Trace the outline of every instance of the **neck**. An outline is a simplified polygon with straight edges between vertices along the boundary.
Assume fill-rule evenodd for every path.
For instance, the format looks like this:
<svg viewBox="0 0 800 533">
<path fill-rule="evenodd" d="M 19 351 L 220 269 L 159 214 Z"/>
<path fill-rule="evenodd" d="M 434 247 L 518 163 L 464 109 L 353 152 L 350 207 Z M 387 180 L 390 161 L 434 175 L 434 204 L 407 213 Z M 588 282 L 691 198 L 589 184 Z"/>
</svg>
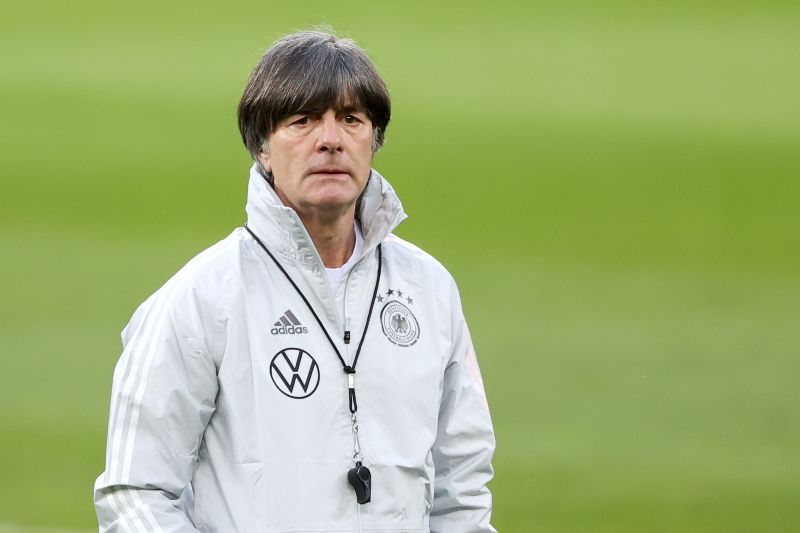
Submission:
<svg viewBox="0 0 800 533">
<path fill-rule="evenodd" d="M 350 209 L 341 216 L 329 219 L 311 214 L 298 213 L 316 248 L 326 268 L 338 268 L 345 264 L 352 254 L 355 246 L 354 219 L 355 209 Z"/>
</svg>

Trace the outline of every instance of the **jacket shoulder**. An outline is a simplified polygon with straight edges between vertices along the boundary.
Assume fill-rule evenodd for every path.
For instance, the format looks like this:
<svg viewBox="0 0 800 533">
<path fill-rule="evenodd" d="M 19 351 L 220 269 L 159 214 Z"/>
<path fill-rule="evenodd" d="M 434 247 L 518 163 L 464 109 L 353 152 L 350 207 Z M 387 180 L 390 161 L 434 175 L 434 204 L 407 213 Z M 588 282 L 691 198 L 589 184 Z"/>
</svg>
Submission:
<svg viewBox="0 0 800 533">
<path fill-rule="evenodd" d="M 169 279 L 162 289 L 173 284 L 177 289 L 192 290 L 213 289 L 230 281 L 234 272 L 238 271 L 237 265 L 241 263 L 243 253 L 248 247 L 243 235 L 245 231 L 241 228 L 237 228 L 228 236 L 197 254 L 192 258 Z"/>
<path fill-rule="evenodd" d="M 423 275 L 435 283 L 445 283 L 455 285 L 453 277 L 440 261 L 416 245 L 393 234 L 389 234 L 383 242 L 384 255 L 394 264 L 413 275 Z"/>
<path fill-rule="evenodd" d="M 134 314 L 133 320 L 153 307 L 182 310 L 218 300 L 226 294 L 225 287 L 230 288 L 236 281 L 233 273 L 237 271 L 242 257 L 242 249 L 248 247 L 241 234 L 245 231 L 238 227 L 230 235 L 194 256 L 141 304 Z"/>
</svg>

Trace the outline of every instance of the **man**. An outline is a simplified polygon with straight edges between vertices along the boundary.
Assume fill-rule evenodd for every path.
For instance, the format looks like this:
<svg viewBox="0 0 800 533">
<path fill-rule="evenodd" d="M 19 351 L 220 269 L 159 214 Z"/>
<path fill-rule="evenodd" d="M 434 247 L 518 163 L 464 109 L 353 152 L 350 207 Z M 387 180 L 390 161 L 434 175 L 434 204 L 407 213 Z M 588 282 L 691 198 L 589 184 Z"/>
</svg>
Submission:
<svg viewBox="0 0 800 533">
<path fill-rule="evenodd" d="M 266 53 L 252 74 L 239 106 L 239 125 L 246 147 L 256 160 L 250 174 L 246 226 L 199 255 L 139 307 L 123 333 L 124 351 L 114 373 L 106 468 L 94 487 L 101 532 L 221 532 L 428 531 L 450 533 L 492 531 L 490 481 L 494 437 L 478 366 L 454 282 L 441 265 L 423 251 L 389 233 L 406 217 L 392 187 L 370 165 L 391 117 L 388 90 L 364 52 L 355 43 L 324 32 L 302 32 L 282 38 Z"/>
</svg>

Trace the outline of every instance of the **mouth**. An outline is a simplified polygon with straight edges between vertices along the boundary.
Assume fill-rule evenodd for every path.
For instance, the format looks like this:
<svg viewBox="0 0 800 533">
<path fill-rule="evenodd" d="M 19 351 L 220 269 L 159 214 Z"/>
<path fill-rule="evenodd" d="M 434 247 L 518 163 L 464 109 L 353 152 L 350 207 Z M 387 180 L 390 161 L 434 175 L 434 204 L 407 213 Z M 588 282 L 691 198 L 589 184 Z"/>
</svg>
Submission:
<svg viewBox="0 0 800 533">
<path fill-rule="evenodd" d="M 314 167 L 309 170 L 309 175 L 315 174 L 328 175 L 335 175 L 350 174 L 346 168 L 334 166 L 322 166 L 320 167 Z"/>
</svg>

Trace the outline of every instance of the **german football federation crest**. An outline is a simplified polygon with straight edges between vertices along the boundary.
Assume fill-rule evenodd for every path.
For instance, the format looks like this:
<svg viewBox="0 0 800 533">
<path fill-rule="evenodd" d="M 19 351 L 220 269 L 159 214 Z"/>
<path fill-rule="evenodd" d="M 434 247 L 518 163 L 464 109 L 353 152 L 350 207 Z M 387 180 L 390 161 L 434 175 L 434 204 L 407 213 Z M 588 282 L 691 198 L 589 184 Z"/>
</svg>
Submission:
<svg viewBox="0 0 800 533">
<path fill-rule="evenodd" d="M 375 299 L 380 303 L 387 300 L 380 313 L 382 331 L 390 342 L 402 347 L 412 346 L 418 341 L 420 334 L 419 323 L 409 307 L 415 301 L 409 296 L 404 296 L 403 291 L 390 289 L 384 294 L 378 295 Z"/>
</svg>

